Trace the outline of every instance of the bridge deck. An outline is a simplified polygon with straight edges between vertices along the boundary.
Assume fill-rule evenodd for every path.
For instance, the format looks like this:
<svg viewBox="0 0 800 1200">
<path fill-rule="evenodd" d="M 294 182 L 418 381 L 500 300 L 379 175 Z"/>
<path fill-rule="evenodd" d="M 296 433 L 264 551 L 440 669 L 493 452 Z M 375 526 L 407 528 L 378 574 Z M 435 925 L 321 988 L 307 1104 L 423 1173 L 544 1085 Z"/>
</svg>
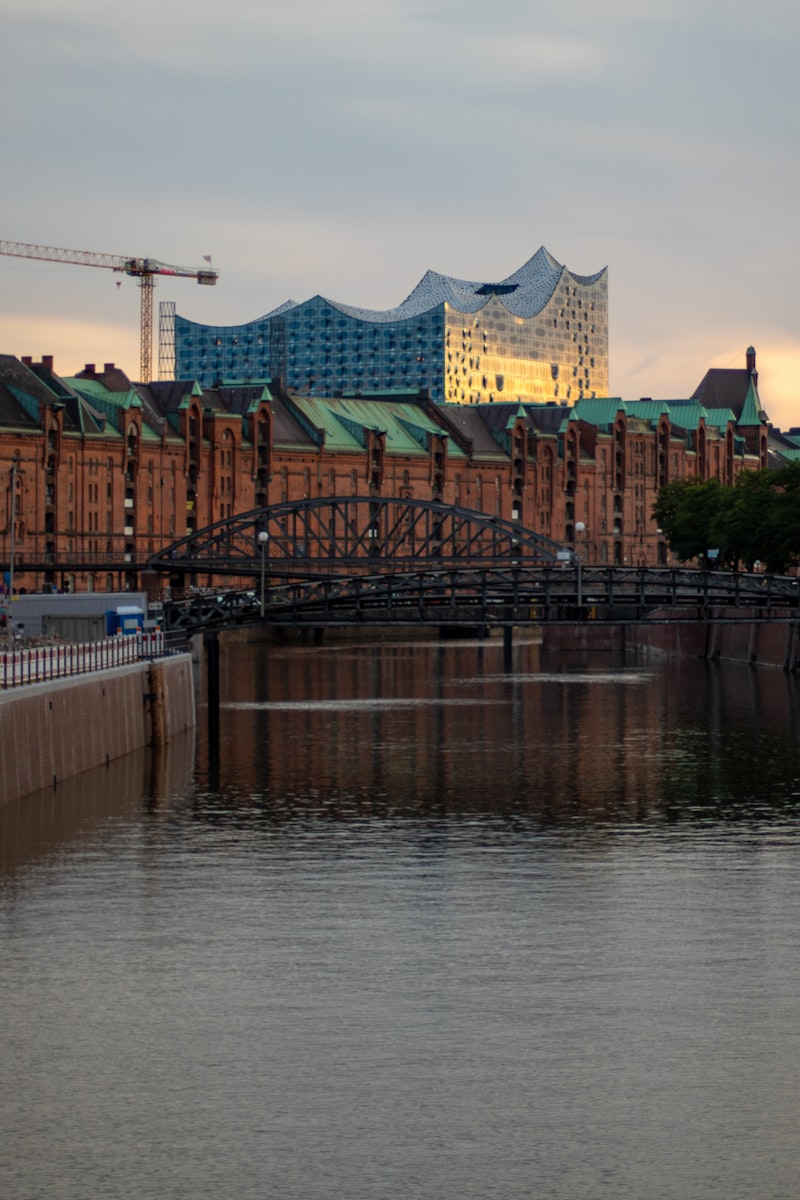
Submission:
<svg viewBox="0 0 800 1200">
<path fill-rule="evenodd" d="M 770 620 L 793 611 L 800 618 L 800 590 L 796 578 L 742 575 L 734 573 L 641 568 L 639 569 L 569 566 L 513 566 L 443 571 L 430 570 L 378 575 L 330 576 L 280 583 L 265 581 L 264 589 L 189 591 L 165 604 L 166 627 L 186 630 L 262 623 L 275 627 L 420 626 L 485 627 L 583 621 L 672 623 L 708 619 L 717 609 L 729 621 Z"/>
</svg>

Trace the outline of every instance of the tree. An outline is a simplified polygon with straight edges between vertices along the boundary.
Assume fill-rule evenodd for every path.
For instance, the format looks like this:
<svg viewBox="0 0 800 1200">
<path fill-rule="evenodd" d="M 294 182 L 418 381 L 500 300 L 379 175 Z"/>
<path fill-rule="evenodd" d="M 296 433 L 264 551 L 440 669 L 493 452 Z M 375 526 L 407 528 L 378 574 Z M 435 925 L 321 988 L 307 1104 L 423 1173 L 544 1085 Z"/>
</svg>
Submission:
<svg viewBox="0 0 800 1200">
<path fill-rule="evenodd" d="M 788 463 L 778 469 L 741 472 L 733 486 L 723 485 L 716 480 L 687 479 L 673 482 L 660 490 L 652 513 L 665 535 L 674 554 L 683 561 L 695 558 L 705 560 L 709 549 L 718 548 L 720 562 L 733 569 L 741 565 L 750 570 L 760 561 L 769 573 L 782 573 L 800 561 L 800 463 Z"/>
<path fill-rule="evenodd" d="M 709 549 L 716 548 L 718 544 L 718 533 L 717 522 L 727 502 L 723 485 L 716 479 L 703 480 L 696 478 L 673 481 L 660 490 L 653 508 L 653 515 L 659 527 L 665 535 L 673 553 L 683 562 L 697 557 L 705 560 Z"/>
<path fill-rule="evenodd" d="M 769 536 L 767 550 L 763 557 L 768 571 L 785 572 L 790 565 L 795 565 L 800 559 L 800 463 L 789 463 L 772 473 L 773 503 L 768 528 Z"/>
<path fill-rule="evenodd" d="M 774 472 L 762 470 L 753 472 L 741 472 L 733 487 L 725 487 L 726 501 L 721 507 L 714 524 L 714 533 L 722 561 L 733 569 L 740 565 L 751 571 L 757 561 L 765 562 L 769 559 L 772 537 L 770 526 L 773 517 L 775 498 L 773 483 Z"/>
</svg>

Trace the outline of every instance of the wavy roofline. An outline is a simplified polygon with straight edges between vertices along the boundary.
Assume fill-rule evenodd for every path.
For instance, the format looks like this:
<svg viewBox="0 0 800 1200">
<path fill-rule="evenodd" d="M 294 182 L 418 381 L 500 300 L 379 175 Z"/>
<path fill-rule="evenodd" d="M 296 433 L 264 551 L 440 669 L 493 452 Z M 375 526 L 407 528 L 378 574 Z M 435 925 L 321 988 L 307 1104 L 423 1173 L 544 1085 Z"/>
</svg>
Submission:
<svg viewBox="0 0 800 1200">
<path fill-rule="evenodd" d="M 578 275 L 561 263 L 542 245 L 538 251 L 513 273 L 499 281 L 470 280 L 444 275 L 429 269 L 413 290 L 399 306 L 385 310 L 370 310 L 320 297 L 337 310 L 357 319 L 379 323 L 401 320 L 419 315 L 445 302 L 457 311 L 472 314 L 481 310 L 493 295 L 512 316 L 533 317 L 545 308 L 562 279 L 567 278 L 581 286 L 590 286 L 600 280 L 607 272 L 607 266 L 591 275 Z"/>
<path fill-rule="evenodd" d="M 383 324 L 416 318 L 446 304 L 459 313 L 473 314 L 482 310 L 493 298 L 513 316 L 528 318 L 538 315 L 550 301 L 560 282 L 567 279 L 579 286 L 591 286 L 607 275 L 607 266 L 591 275 L 577 275 L 559 261 L 543 246 L 513 273 L 499 281 L 467 280 L 442 274 L 429 269 L 408 296 L 398 305 L 390 309 L 373 310 L 340 302 L 318 294 L 300 303 L 289 300 L 263 315 L 243 324 L 213 327 L 235 329 L 272 319 L 318 299 L 342 314 L 366 323 Z M 191 321 L 181 317 L 188 324 L 205 324 Z"/>
</svg>

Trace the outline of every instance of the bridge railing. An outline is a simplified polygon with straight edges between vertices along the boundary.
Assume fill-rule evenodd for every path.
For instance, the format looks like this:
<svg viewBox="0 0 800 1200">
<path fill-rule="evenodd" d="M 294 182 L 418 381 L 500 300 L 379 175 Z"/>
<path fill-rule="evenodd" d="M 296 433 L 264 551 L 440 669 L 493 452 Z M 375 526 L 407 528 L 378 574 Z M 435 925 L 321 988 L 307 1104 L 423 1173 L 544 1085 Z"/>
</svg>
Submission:
<svg viewBox="0 0 800 1200">
<path fill-rule="evenodd" d="M 0 651 L 0 691 L 28 685 L 100 671 L 165 656 L 174 652 L 170 640 L 163 631 L 144 631 L 136 634 L 118 635 L 94 643 L 64 644 Z"/>
<path fill-rule="evenodd" d="M 330 624 L 471 624 L 481 625 L 583 620 L 629 621 L 677 619 L 664 610 L 674 610 L 687 620 L 705 619 L 717 609 L 742 616 L 756 611 L 762 620 L 779 611 L 800 612 L 800 581 L 794 577 L 762 576 L 672 568 L 626 568 L 569 563 L 564 565 L 487 567 L 447 570 L 428 567 L 412 572 L 352 576 L 334 574 L 292 583 L 267 578 L 263 589 L 192 589 L 184 596 L 174 595 L 164 606 L 165 627 L 189 637 L 195 630 L 264 623 L 297 627 Z"/>
</svg>

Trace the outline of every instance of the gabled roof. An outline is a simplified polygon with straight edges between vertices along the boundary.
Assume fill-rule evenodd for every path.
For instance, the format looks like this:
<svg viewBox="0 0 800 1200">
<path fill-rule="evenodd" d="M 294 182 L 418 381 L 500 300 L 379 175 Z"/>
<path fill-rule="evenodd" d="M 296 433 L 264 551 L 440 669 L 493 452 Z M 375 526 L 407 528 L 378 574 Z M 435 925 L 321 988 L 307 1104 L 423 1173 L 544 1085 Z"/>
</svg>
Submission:
<svg viewBox="0 0 800 1200">
<path fill-rule="evenodd" d="M 542 434 L 556 435 L 560 432 L 564 423 L 565 413 L 571 411 L 564 406 L 550 402 L 542 404 L 526 404 L 526 412 L 535 429 Z"/>
<path fill-rule="evenodd" d="M 750 381 L 750 373 L 742 369 L 723 369 L 711 368 L 704 376 L 693 395 L 696 400 L 711 407 L 727 407 L 738 413 L 741 409 Z"/>
<path fill-rule="evenodd" d="M 45 404 L 52 404 L 56 402 L 56 396 L 32 371 L 15 357 L 2 354 L 0 358 L 0 426 L 10 427 L 22 429 L 39 427 L 39 406 Z"/>
<path fill-rule="evenodd" d="M 148 384 L 136 384 L 135 387 L 145 410 L 149 410 L 163 419 L 168 413 L 178 411 L 185 396 L 191 394 L 193 386 L 193 381 L 184 379 L 168 381 L 154 381 Z"/>
<path fill-rule="evenodd" d="M 678 427 L 685 430 L 696 430 L 701 421 L 707 421 L 707 411 L 702 404 L 693 399 L 670 402 L 670 415 L 672 427 Z"/>
<path fill-rule="evenodd" d="M 262 402 L 270 403 L 273 397 L 267 382 L 257 382 L 259 383 L 247 384 L 221 385 L 217 390 L 227 409 L 245 416 L 249 413 L 254 412 Z"/>
<path fill-rule="evenodd" d="M 83 396 L 70 386 L 70 382 L 54 374 L 49 362 L 35 363 L 22 362 L 12 356 L 0 355 L 0 424 L 21 429 L 30 428 L 41 428 L 41 407 L 49 405 L 58 407 L 62 415 L 63 428 L 66 433 L 79 432 L 89 435 L 103 433 L 105 423 L 103 414 Z"/>
<path fill-rule="evenodd" d="M 614 423 L 620 410 L 627 415 L 631 410 L 631 406 L 620 398 L 611 397 L 607 398 L 581 398 L 575 402 L 573 409 L 577 418 L 597 427 L 610 428 Z M 635 415 L 640 416 L 645 415 L 637 411 Z"/>
<path fill-rule="evenodd" d="M 294 396 L 292 400 L 296 408 L 314 428 L 323 432 L 326 449 L 357 450 L 365 445 L 364 430 L 370 430 L 384 434 L 387 452 L 411 457 L 426 454 L 429 435 L 441 435 L 443 431 L 428 415 L 424 407 L 412 401 L 401 401 L 347 397 L 327 398 Z M 451 458 L 463 457 L 463 452 L 453 440 L 447 450 Z"/>
<path fill-rule="evenodd" d="M 738 421 L 742 418 L 743 412 L 747 411 L 745 423 L 751 426 L 766 422 L 767 418 L 761 406 L 757 390 L 757 375 L 755 369 L 755 350 L 751 347 L 747 351 L 748 364 L 744 369 L 716 368 L 709 369 L 692 396 L 708 409 L 730 409 Z"/>
<path fill-rule="evenodd" d="M 277 379 L 272 385 L 271 390 L 273 398 L 272 410 L 272 431 L 273 441 L 276 448 L 285 447 L 293 447 L 312 450 L 321 443 L 321 431 L 309 426 L 302 413 L 297 410 L 297 397 L 289 393 Z"/>
<path fill-rule="evenodd" d="M 470 444 L 474 455 L 482 459 L 502 458 L 503 456 L 497 441 L 484 419 L 483 406 L 475 405 L 450 405 L 436 405 L 437 417 L 454 431 L 454 435 L 460 438 L 463 444 Z"/>
<path fill-rule="evenodd" d="M 736 420 L 734 413 L 729 409 L 706 409 L 706 422 L 707 426 L 711 426 L 723 430 L 727 428 L 728 424 Z"/>
<path fill-rule="evenodd" d="M 776 470 L 785 462 L 793 462 L 800 461 L 800 429 L 794 427 L 785 433 L 769 426 L 768 437 L 768 465 Z"/>
<path fill-rule="evenodd" d="M 107 386 L 105 375 L 82 374 L 65 381 L 88 403 L 88 411 L 100 415 L 102 423 L 99 431 L 107 435 L 123 436 L 124 422 L 120 423 L 120 413 L 138 410 L 142 411 L 142 439 L 148 441 L 160 440 L 164 422 L 163 416 L 152 403 L 146 403 L 143 398 L 141 385 L 123 387 L 122 382 L 127 378 L 116 368 L 110 380 L 112 387 Z"/>
<path fill-rule="evenodd" d="M 643 399 L 624 402 L 626 412 L 637 418 L 646 420 L 655 425 L 665 415 L 670 418 L 672 401 L 647 399 Z"/>
<path fill-rule="evenodd" d="M 29 368 L 54 395 L 55 401 L 62 406 L 62 427 L 65 432 L 100 433 L 100 426 L 93 413 L 85 411 L 83 400 L 69 384 L 67 380 L 55 374 L 50 358 L 39 362 L 32 362 Z"/>
</svg>

